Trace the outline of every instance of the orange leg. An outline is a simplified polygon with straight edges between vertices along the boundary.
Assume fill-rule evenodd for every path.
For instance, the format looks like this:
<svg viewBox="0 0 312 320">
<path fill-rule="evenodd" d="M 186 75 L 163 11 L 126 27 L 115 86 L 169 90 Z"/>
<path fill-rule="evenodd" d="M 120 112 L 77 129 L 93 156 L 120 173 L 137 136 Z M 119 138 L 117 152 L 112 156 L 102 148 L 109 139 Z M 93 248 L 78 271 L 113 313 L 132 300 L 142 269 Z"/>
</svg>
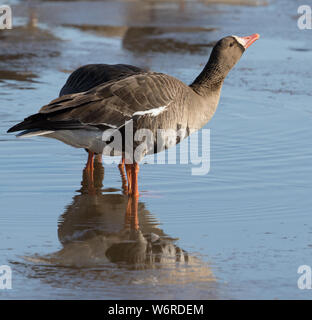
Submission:
<svg viewBox="0 0 312 320">
<path fill-rule="evenodd" d="M 120 163 L 118 166 L 120 173 L 122 181 L 122 188 L 124 193 L 126 194 L 127 192 L 127 180 L 126 175 L 124 170 L 125 164 L 125 159 L 123 156 Z"/>
<path fill-rule="evenodd" d="M 94 163 L 93 161 L 94 155 L 95 154 L 89 151 L 88 152 L 88 160 L 86 166 L 84 170 L 84 174 L 82 174 L 86 176 L 86 182 L 89 195 L 94 193 L 94 183 L 93 179 L 94 171 Z"/>
<path fill-rule="evenodd" d="M 128 181 L 128 195 L 131 195 L 132 193 L 132 164 L 125 164 L 127 177 Z"/>
<path fill-rule="evenodd" d="M 137 197 L 139 196 L 138 186 L 138 182 L 139 164 L 137 163 L 133 163 L 131 167 L 131 177 L 132 181 L 131 185 L 132 193 L 130 193 L 132 196 Z"/>
<path fill-rule="evenodd" d="M 94 153 L 89 151 L 88 152 L 88 160 L 86 166 L 86 170 L 90 172 L 91 175 L 91 172 L 93 177 L 94 163 L 93 159 L 94 157 Z"/>
</svg>

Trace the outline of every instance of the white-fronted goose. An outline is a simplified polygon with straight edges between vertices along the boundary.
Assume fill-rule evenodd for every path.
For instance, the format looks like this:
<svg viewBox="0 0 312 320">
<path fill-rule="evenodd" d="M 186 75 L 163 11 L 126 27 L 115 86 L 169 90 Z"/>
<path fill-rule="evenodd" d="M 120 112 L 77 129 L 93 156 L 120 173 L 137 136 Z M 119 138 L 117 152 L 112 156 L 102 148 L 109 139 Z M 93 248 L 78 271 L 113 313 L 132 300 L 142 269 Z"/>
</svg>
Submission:
<svg viewBox="0 0 312 320">
<path fill-rule="evenodd" d="M 138 180 L 139 162 L 145 155 L 155 153 L 155 144 L 157 148 L 157 153 L 179 142 L 193 132 L 203 127 L 212 117 L 217 107 L 224 79 L 240 58 L 246 49 L 260 37 L 257 33 L 247 37 L 228 36 L 218 41 L 213 49 L 208 62 L 200 74 L 191 85 L 187 85 L 175 78 L 165 74 L 152 72 L 140 72 L 134 75 L 102 84 L 86 92 L 66 95 L 56 99 L 40 109 L 39 113 L 33 115 L 8 130 L 10 132 L 25 130 L 18 136 L 43 136 L 57 139 L 72 146 L 87 149 L 89 153 L 89 160 L 96 154 L 102 153 L 107 143 L 103 137 L 103 133 L 107 130 L 120 133 L 124 142 L 127 137 L 127 129 L 125 124 L 131 123 L 134 133 L 141 129 L 148 129 L 152 134 L 153 140 L 146 138 L 145 145 L 136 156 L 134 160 L 127 159 L 129 155 L 128 150 L 129 146 L 122 142 L 120 152 L 126 155 L 126 167 L 129 194 L 138 196 Z M 181 130 L 185 133 L 178 141 L 166 140 L 157 143 L 156 138 L 158 129 L 167 130 Z M 141 142 L 131 140 L 131 151 L 136 150 Z"/>
</svg>

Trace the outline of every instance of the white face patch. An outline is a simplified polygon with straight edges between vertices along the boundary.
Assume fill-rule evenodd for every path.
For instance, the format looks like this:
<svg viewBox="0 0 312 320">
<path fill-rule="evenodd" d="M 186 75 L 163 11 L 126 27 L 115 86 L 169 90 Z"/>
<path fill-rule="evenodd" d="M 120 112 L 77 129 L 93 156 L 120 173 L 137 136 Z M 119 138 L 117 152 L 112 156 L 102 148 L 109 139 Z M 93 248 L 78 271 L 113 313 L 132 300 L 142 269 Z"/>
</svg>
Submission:
<svg viewBox="0 0 312 320">
<path fill-rule="evenodd" d="M 150 109 L 151 110 L 142 111 L 138 111 L 133 114 L 133 116 L 136 116 L 149 115 L 153 117 L 157 116 L 158 115 L 164 111 L 167 107 L 168 106 L 162 106 L 162 107 Z"/>
<path fill-rule="evenodd" d="M 233 35 L 232 34 L 233 39 L 234 37 L 238 43 L 240 43 L 245 49 L 245 45 L 247 44 L 247 41 L 244 39 L 240 37 Z"/>
</svg>

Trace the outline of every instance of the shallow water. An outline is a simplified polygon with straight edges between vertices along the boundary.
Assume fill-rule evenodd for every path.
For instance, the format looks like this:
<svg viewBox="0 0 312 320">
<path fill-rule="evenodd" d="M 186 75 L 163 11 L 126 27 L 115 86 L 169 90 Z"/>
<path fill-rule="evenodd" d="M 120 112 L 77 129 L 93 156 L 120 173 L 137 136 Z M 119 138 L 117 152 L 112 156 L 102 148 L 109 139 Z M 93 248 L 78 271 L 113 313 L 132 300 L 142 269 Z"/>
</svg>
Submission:
<svg viewBox="0 0 312 320">
<path fill-rule="evenodd" d="M 17 4 L 15 8 L 17 29 L 0 33 L 4 45 L 0 48 L 0 142 L 1 146 L 0 159 L 0 265 L 9 264 L 13 271 L 13 290 L 0 291 L 0 298 L 60 299 L 65 298 L 86 299 L 207 299 L 312 298 L 308 290 L 300 291 L 297 286 L 299 265 L 309 264 L 312 247 L 311 192 L 311 102 L 310 80 L 312 71 L 307 66 L 312 54 L 311 31 L 298 31 L 296 21 L 297 3 L 276 1 L 266 6 L 228 6 L 223 4 L 162 2 L 158 4 L 130 2 L 82 2 L 73 3 L 46 1 L 28 6 Z M 57 96 L 70 71 L 85 63 L 128 63 L 173 75 L 188 83 L 197 75 L 206 62 L 214 42 L 226 34 L 245 34 L 261 33 L 261 39 L 248 49 L 239 63 L 231 72 L 225 82 L 219 107 L 213 119 L 205 128 L 211 130 L 211 158 L 209 175 L 191 176 L 192 165 L 142 165 L 140 172 L 140 197 L 138 205 L 138 222 L 132 219 L 127 197 L 122 195 L 120 172 L 115 165 L 97 166 L 94 184 L 82 171 L 86 158 L 86 152 L 71 148 L 53 140 L 40 138 L 20 139 L 5 133 L 8 128 Z"/>
</svg>

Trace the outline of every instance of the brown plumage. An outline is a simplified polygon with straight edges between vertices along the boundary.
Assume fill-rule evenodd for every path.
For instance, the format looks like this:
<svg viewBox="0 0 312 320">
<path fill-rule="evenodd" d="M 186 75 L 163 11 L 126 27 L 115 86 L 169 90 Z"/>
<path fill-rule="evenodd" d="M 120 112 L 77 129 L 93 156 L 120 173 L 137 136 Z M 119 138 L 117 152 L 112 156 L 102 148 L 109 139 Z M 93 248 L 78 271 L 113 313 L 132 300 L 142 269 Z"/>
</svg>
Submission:
<svg viewBox="0 0 312 320">
<path fill-rule="evenodd" d="M 99 85 L 109 81 L 123 78 L 137 73 L 144 72 L 145 70 L 141 68 L 135 66 L 123 64 L 117 64 L 113 65 L 105 64 L 89 64 L 81 67 L 76 70 L 70 75 L 65 84 L 62 88 L 60 92 L 60 96 L 68 94 L 77 93 L 87 91 Z"/>
</svg>

